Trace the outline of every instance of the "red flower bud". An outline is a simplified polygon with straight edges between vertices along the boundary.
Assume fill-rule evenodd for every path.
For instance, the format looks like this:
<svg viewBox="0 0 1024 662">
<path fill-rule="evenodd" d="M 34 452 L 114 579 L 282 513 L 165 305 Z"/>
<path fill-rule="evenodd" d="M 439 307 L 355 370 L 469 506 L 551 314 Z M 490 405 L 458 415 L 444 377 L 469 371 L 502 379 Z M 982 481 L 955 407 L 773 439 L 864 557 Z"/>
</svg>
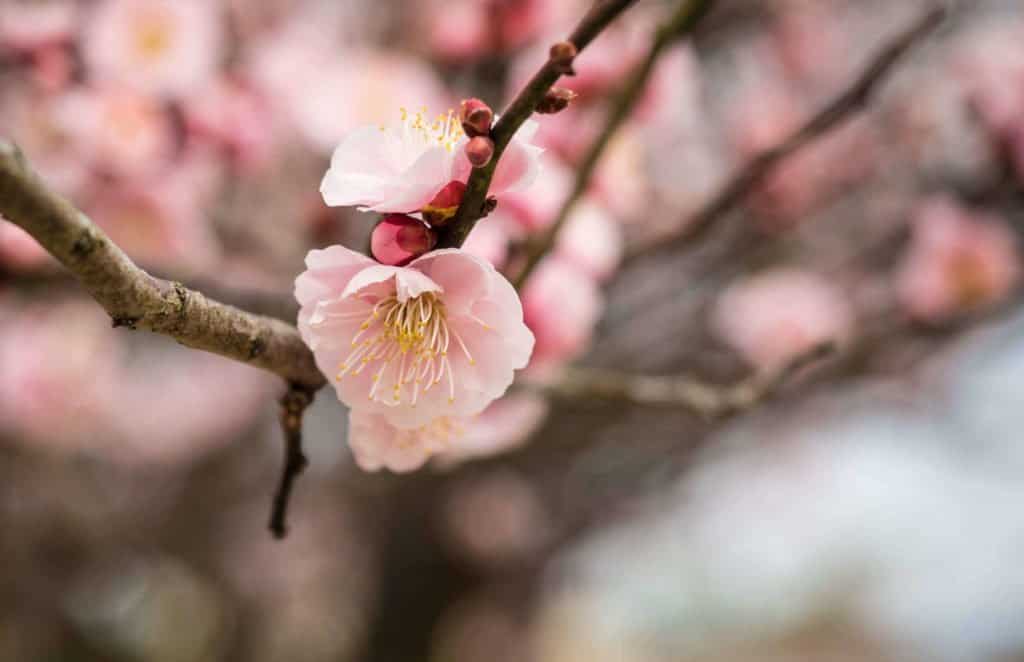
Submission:
<svg viewBox="0 0 1024 662">
<path fill-rule="evenodd" d="M 549 51 L 549 58 L 557 73 L 571 76 L 576 75 L 572 65 L 578 52 L 576 47 L 572 42 L 564 41 L 552 45 Z"/>
<path fill-rule="evenodd" d="M 403 214 L 389 214 L 382 219 L 374 229 L 371 236 L 371 251 L 374 258 L 383 264 L 393 266 L 402 266 L 430 250 L 436 245 L 437 235 L 421 221 Z"/>
<path fill-rule="evenodd" d="M 565 109 L 577 96 L 575 92 L 566 88 L 552 87 L 546 93 L 535 109 L 539 114 L 555 114 Z"/>
<path fill-rule="evenodd" d="M 469 140 L 465 147 L 467 158 L 473 166 L 478 168 L 486 166 L 491 160 L 493 156 L 495 147 L 493 142 L 490 138 L 483 136 L 477 136 Z"/>
<path fill-rule="evenodd" d="M 494 116 L 492 109 L 484 102 L 476 98 L 462 100 L 460 110 L 460 119 L 464 132 L 470 137 L 489 135 Z"/>
<path fill-rule="evenodd" d="M 465 194 L 466 186 L 464 182 L 453 180 L 441 189 L 429 203 L 421 209 L 424 218 L 430 225 L 435 227 L 445 225 L 455 214 Z"/>
</svg>

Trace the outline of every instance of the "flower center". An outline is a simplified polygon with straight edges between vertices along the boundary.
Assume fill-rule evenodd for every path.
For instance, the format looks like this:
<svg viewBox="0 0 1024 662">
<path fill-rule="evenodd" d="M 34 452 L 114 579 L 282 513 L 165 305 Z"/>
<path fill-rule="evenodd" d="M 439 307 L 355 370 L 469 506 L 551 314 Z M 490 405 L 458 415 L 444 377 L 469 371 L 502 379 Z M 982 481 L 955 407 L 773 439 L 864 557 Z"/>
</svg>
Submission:
<svg viewBox="0 0 1024 662">
<path fill-rule="evenodd" d="M 428 147 L 435 144 L 443 146 L 447 151 L 452 152 L 455 146 L 465 135 L 461 125 L 453 109 L 449 109 L 447 113 L 438 114 L 432 123 L 428 118 L 428 110 L 425 106 L 413 115 L 405 107 L 399 108 L 402 134 L 403 139 L 413 139 L 421 142 Z M 387 127 L 381 126 L 381 131 L 386 131 Z"/>
<path fill-rule="evenodd" d="M 408 396 L 408 403 L 415 408 L 421 392 L 425 393 L 443 381 L 448 383 L 449 403 L 454 403 L 456 380 L 448 352 L 453 339 L 472 366 L 475 362 L 464 342 L 457 332 L 448 325 L 445 304 L 433 293 L 429 292 L 402 302 L 394 295 L 378 300 L 351 342 L 352 351 L 340 365 L 336 379 L 359 375 L 364 370 L 373 370 L 372 384 L 367 398 L 396 406 L 402 403 Z M 391 398 L 384 397 L 381 384 L 386 382 L 390 384 Z"/>
<path fill-rule="evenodd" d="M 135 37 L 135 45 L 138 54 L 147 60 L 155 60 L 164 54 L 171 42 L 171 27 L 165 21 L 164 17 L 158 16 L 152 16 L 146 18 L 138 27 Z"/>
</svg>

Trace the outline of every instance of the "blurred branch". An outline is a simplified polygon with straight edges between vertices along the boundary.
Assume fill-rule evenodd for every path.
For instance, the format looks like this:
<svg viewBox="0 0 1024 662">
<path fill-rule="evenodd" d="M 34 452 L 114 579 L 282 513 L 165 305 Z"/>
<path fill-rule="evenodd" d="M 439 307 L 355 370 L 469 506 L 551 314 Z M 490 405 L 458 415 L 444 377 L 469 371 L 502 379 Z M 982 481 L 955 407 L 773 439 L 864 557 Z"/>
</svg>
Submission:
<svg viewBox="0 0 1024 662">
<path fill-rule="evenodd" d="M 628 117 L 633 108 L 642 95 L 657 60 L 666 48 L 692 31 L 711 7 L 713 0 L 684 0 L 669 20 L 658 29 L 653 42 L 645 58 L 630 75 L 626 86 L 614 101 L 599 135 L 590 146 L 578 167 L 573 187 L 569 195 L 560 208 L 553 223 L 541 237 L 527 245 L 527 261 L 515 280 L 516 289 L 520 289 L 546 253 L 551 250 L 561 229 L 567 220 L 575 204 L 587 189 L 600 158 L 616 132 Z"/>
<path fill-rule="evenodd" d="M 836 347 L 831 343 L 824 343 L 797 357 L 777 370 L 758 374 L 731 385 L 712 385 L 687 376 L 649 376 L 583 368 L 570 368 L 560 383 L 545 389 L 551 396 L 578 399 L 584 398 L 623 401 L 640 406 L 673 407 L 687 408 L 706 418 L 718 418 L 748 409 L 771 396 L 800 370 L 835 353 Z"/>
<path fill-rule="evenodd" d="M 169 336 L 187 347 L 204 350 L 273 372 L 291 382 L 313 391 L 326 383 L 295 327 L 282 321 L 252 314 L 213 300 L 178 283 L 155 278 L 139 267 L 100 229 L 64 198 L 48 189 L 13 143 L 0 139 L 0 214 L 29 233 L 76 277 L 93 298 L 107 311 L 116 326 L 147 330 Z"/>
<path fill-rule="evenodd" d="M 735 173 L 721 189 L 675 233 L 660 237 L 649 245 L 641 247 L 627 256 L 627 262 L 644 255 L 666 250 L 675 250 L 701 238 L 715 222 L 739 204 L 784 160 L 842 124 L 856 113 L 866 108 L 880 84 L 894 69 L 895 65 L 910 51 L 912 47 L 939 26 L 948 14 L 944 5 L 937 5 L 930 8 L 909 27 L 894 37 L 881 49 L 852 83 L 826 104 L 803 125 L 777 145 L 761 153 Z"/>
<path fill-rule="evenodd" d="M 460 247 L 478 220 L 484 216 L 488 188 L 498 163 L 504 150 L 520 127 L 533 113 L 545 94 L 565 71 L 567 64 L 550 57 L 503 112 L 490 133 L 495 147 L 491 161 L 483 168 L 474 168 L 468 181 L 464 198 L 452 221 L 443 228 L 439 238 L 438 248 Z M 579 53 L 621 13 L 637 0 L 604 0 L 596 2 L 594 6 L 583 18 L 568 39 Z"/>
<path fill-rule="evenodd" d="M 269 527 L 275 538 L 283 539 L 287 532 L 287 512 L 294 481 L 305 468 L 308 463 L 302 449 L 302 426 L 304 413 L 315 397 L 315 389 L 310 389 L 293 383 L 281 399 L 280 420 L 285 442 L 285 461 L 279 483 L 273 501 Z"/>
</svg>

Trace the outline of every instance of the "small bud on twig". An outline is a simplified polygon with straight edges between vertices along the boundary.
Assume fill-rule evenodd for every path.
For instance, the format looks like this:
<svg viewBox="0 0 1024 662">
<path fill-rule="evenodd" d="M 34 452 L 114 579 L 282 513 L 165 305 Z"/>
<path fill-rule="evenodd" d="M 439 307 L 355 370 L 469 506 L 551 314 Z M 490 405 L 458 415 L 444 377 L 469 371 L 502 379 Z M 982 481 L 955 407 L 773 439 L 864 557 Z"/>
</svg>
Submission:
<svg viewBox="0 0 1024 662">
<path fill-rule="evenodd" d="M 464 131 L 470 137 L 489 135 L 494 116 L 492 109 L 484 102 L 476 98 L 462 100 L 460 110 L 460 120 Z"/>
<path fill-rule="evenodd" d="M 371 236 L 371 250 L 373 257 L 383 264 L 394 266 L 402 266 L 432 249 L 437 244 L 437 235 L 420 220 L 403 214 L 389 214 L 383 218 L 374 229 Z"/>
<path fill-rule="evenodd" d="M 559 74 L 572 76 L 576 73 L 573 68 L 573 63 L 578 52 L 576 47 L 572 42 L 564 41 L 552 45 L 549 52 L 550 61 Z"/>
<path fill-rule="evenodd" d="M 545 94 L 536 107 L 536 112 L 542 114 L 555 114 L 565 109 L 578 96 L 575 92 L 566 88 L 552 87 Z"/>
<path fill-rule="evenodd" d="M 480 168 L 486 166 L 491 160 L 493 156 L 495 147 L 493 142 L 490 138 L 483 136 L 477 136 L 470 139 L 465 147 L 467 158 L 474 167 Z"/>
</svg>

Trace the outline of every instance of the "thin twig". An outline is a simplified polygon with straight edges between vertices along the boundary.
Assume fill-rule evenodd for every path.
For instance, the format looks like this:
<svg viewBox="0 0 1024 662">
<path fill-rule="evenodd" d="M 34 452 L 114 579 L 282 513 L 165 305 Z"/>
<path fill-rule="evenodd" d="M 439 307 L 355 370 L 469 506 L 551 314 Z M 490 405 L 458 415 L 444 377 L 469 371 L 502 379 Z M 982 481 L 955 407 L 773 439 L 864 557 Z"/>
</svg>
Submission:
<svg viewBox="0 0 1024 662">
<path fill-rule="evenodd" d="M 645 58 L 628 77 L 627 85 L 617 97 L 609 111 L 601 131 L 588 150 L 578 167 L 573 187 L 547 231 L 536 241 L 527 245 L 527 260 L 514 282 L 517 289 L 521 288 L 544 255 L 551 250 L 561 229 L 567 220 L 579 198 L 585 193 L 600 159 L 615 133 L 625 121 L 643 93 L 657 60 L 668 46 L 691 32 L 711 7 L 713 0 L 685 0 L 671 17 L 658 31 Z"/>
<path fill-rule="evenodd" d="M 492 129 L 491 136 L 495 146 L 493 157 L 486 167 L 474 168 L 467 183 L 467 187 L 462 203 L 450 223 L 444 227 L 439 237 L 438 248 L 460 247 L 477 221 L 485 215 L 485 207 L 488 189 L 498 163 L 504 150 L 520 127 L 533 113 L 545 94 L 562 74 L 558 64 L 549 58 L 503 112 L 499 120 Z M 623 11 L 637 0 L 604 0 L 597 3 L 584 17 L 568 39 L 580 52 Z"/>
<path fill-rule="evenodd" d="M 784 160 L 803 148 L 811 144 L 867 107 L 880 84 L 914 45 L 938 27 L 944 20 L 947 14 L 946 6 L 938 5 L 930 8 L 909 27 L 897 35 L 880 50 L 852 83 L 827 103 L 805 123 L 777 145 L 761 153 L 735 173 L 717 193 L 676 231 L 630 253 L 625 262 L 657 252 L 676 250 L 699 239 L 722 217 L 742 202 Z"/>
<path fill-rule="evenodd" d="M 719 418 L 748 409 L 772 396 L 800 370 L 833 354 L 837 350 L 833 343 L 823 343 L 796 357 L 778 370 L 756 374 L 735 384 L 723 386 L 709 384 L 688 376 L 650 376 L 574 367 L 556 384 L 545 389 L 550 394 L 557 397 L 576 399 L 595 399 L 621 401 L 643 406 L 685 408 L 709 419 Z"/>
<path fill-rule="evenodd" d="M 306 467 L 308 463 L 302 448 L 302 434 L 303 414 L 314 398 L 315 391 L 297 384 L 290 384 L 288 390 L 281 399 L 280 421 L 285 443 L 285 460 L 278 486 L 273 499 L 269 528 L 276 539 L 283 539 L 287 533 L 287 511 L 294 482 Z"/>
<path fill-rule="evenodd" d="M 31 168 L 18 148 L 11 142 L 0 139 L 0 214 L 29 233 L 76 277 L 88 292 L 110 314 L 114 325 L 147 330 L 169 336 L 186 346 L 211 352 L 273 372 L 289 381 L 314 390 L 326 384 L 311 354 L 294 326 L 272 318 L 251 314 L 211 299 L 178 283 L 156 278 L 140 268 L 87 217 L 63 197 L 50 190 Z"/>
</svg>

